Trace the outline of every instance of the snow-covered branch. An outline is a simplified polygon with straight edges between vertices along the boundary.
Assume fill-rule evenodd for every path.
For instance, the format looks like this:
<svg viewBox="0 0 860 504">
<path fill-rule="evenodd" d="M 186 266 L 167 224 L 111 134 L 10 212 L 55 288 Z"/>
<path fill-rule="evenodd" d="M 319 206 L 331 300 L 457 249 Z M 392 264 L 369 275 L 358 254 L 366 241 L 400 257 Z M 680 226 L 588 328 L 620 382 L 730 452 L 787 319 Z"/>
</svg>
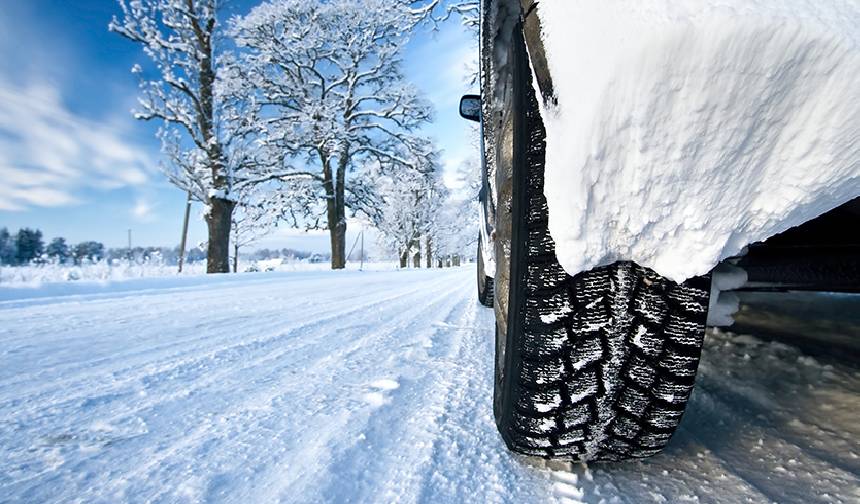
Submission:
<svg viewBox="0 0 860 504">
<path fill-rule="evenodd" d="M 146 70 L 138 64 L 131 71 L 140 78 L 139 108 L 134 116 L 142 120 L 158 120 L 164 122 L 158 133 L 167 161 L 163 169 L 171 182 L 207 205 L 207 222 L 209 226 L 209 271 L 226 271 L 231 214 L 237 197 L 233 192 L 233 180 L 259 164 L 252 149 L 248 148 L 256 132 L 253 122 L 247 119 L 248 105 L 243 93 L 231 85 L 221 86 L 222 76 L 233 77 L 242 73 L 232 68 L 237 60 L 229 55 L 216 52 L 218 0 L 117 0 L 123 15 L 112 19 L 108 29 L 139 45 L 153 64 Z"/>
<path fill-rule="evenodd" d="M 262 176 L 237 182 L 241 184 L 278 182 L 280 195 L 291 195 L 290 214 L 307 216 L 306 226 L 318 226 L 320 203 L 325 206 L 325 219 L 336 249 L 345 237 L 347 211 L 373 216 L 378 213 L 378 197 L 374 181 L 380 170 L 419 170 L 421 159 L 432 152 L 428 141 L 418 133 L 420 126 L 433 118 L 430 106 L 402 76 L 400 54 L 416 21 L 413 7 L 403 3 L 380 0 L 336 0 L 320 3 L 297 0 L 270 0 L 253 9 L 247 16 L 231 19 L 230 32 L 237 45 L 242 89 L 252 90 L 254 108 L 250 115 L 258 118 L 258 150 L 273 153 Z M 345 250 L 332 250 L 333 267 L 341 267 Z M 297 208 L 295 200 L 303 201 L 307 208 Z"/>
</svg>

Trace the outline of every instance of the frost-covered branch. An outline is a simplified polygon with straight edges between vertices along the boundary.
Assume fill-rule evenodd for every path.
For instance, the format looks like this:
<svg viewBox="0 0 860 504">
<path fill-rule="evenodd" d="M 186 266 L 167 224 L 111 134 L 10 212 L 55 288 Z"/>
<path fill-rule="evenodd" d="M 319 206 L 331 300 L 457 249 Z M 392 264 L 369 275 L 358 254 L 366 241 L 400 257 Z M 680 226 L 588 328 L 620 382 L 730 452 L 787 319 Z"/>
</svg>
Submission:
<svg viewBox="0 0 860 504">
<path fill-rule="evenodd" d="M 429 21 L 434 27 L 443 22 L 448 20 L 455 15 L 459 17 L 462 25 L 476 32 L 478 31 L 480 23 L 480 0 L 474 0 L 450 1 L 442 0 L 404 0 L 404 2 L 410 5 L 412 14 L 417 22 L 424 22 Z"/>
</svg>

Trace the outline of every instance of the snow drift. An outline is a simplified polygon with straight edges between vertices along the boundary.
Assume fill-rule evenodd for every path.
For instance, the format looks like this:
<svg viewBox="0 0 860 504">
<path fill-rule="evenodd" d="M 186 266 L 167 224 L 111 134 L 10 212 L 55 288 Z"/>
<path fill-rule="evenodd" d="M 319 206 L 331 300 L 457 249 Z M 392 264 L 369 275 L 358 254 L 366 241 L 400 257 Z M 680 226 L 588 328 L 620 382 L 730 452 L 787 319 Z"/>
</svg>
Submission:
<svg viewBox="0 0 860 504">
<path fill-rule="evenodd" d="M 606 0 L 599 2 L 541 2 L 538 13 L 557 102 L 542 111 L 547 131 L 546 195 L 549 207 L 549 225 L 561 264 L 571 274 L 622 259 L 633 260 L 677 281 L 708 272 L 719 260 L 736 254 L 748 243 L 759 241 L 803 222 L 860 195 L 860 3 L 844 1 L 741 0 L 650 2 Z"/>
</svg>

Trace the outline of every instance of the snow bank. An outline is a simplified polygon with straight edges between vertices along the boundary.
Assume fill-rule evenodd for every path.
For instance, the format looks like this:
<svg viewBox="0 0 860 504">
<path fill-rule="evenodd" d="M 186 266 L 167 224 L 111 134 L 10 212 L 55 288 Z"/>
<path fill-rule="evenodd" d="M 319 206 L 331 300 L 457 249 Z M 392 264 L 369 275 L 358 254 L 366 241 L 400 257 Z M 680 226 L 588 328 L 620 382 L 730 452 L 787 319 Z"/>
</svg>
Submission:
<svg viewBox="0 0 860 504">
<path fill-rule="evenodd" d="M 26 288 L 38 287 L 46 283 L 86 281 L 109 281 L 133 278 L 163 277 L 177 275 L 177 266 L 158 260 L 135 261 L 123 259 L 105 260 L 97 261 L 85 261 L 80 265 L 63 264 L 53 263 L 18 266 L 6 266 L 0 267 L 0 289 L 7 287 Z M 185 264 L 183 275 L 197 275 L 205 273 L 206 265 L 204 261 L 199 261 Z"/>
<path fill-rule="evenodd" d="M 88 292 L 92 289 L 99 290 L 124 290 L 123 286 L 136 279 L 155 279 L 154 285 L 163 285 L 159 281 L 173 278 L 206 276 L 206 263 L 202 261 L 186 263 L 181 274 L 177 272 L 177 266 L 157 261 L 138 262 L 125 260 L 89 262 L 78 266 L 64 264 L 45 264 L 9 267 L 0 267 L 0 301 L 25 297 Z M 290 257 L 256 261 L 239 259 L 239 273 L 275 272 L 331 271 L 330 262 L 311 262 Z M 377 271 L 398 269 L 397 261 L 375 261 L 363 263 L 363 270 Z M 362 264 L 349 260 L 346 269 L 357 270 Z"/>
<path fill-rule="evenodd" d="M 748 243 L 759 241 L 806 221 L 860 194 L 860 6 L 857 2 L 781 0 L 696 0 L 653 2 L 606 0 L 599 2 L 541 2 L 539 12 L 557 103 L 542 111 L 547 131 L 546 194 L 549 206 L 549 225 L 561 264 L 571 274 L 622 259 L 631 259 L 677 281 L 708 272 L 719 260 L 736 254 Z"/>
</svg>

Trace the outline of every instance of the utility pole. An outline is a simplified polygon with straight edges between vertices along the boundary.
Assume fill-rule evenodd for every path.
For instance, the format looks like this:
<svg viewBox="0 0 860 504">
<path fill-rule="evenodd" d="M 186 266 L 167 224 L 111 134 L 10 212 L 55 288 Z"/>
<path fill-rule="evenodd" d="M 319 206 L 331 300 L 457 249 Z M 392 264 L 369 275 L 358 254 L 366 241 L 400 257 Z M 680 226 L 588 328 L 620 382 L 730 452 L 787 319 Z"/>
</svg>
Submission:
<svg viewBox="0 0 860 504">
<path fill-rule="evenodd" d="M 187 240 L 187 236 L 191 204 L 191 191 L 188 191 L 181 238 L 178 263 L 178 272 L 182 273 L 183 262 Z"/>
<path fill-rule="evenodd" d="M 359 245 L 359 241 L 361 241 L 360 262 L 360 271 L 363 267 L 364 251 L 364 231 L 363 228 L 359 235 L 353 243 L 352 247 L 349 250 L 345 257 L 348 262 L 352 259 L 349 259 L 354 251 L 355 247 Z"/>
</svg>

